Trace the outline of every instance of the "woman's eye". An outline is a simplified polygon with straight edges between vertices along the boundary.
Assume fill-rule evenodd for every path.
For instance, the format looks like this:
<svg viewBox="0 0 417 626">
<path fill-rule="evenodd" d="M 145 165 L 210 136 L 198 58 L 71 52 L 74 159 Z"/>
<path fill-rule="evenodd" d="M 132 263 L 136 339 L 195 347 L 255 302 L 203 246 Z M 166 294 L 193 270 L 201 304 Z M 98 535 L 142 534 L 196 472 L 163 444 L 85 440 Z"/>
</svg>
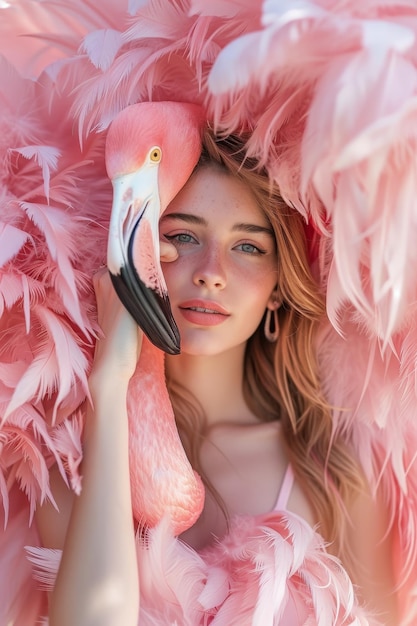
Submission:
<svg viewBox="0 0 417 626">
<path fill-rule="evenodd" d="M 193 243 L 197 240 L 191 235 L 187 233 L 177 233 L 179 234 L 169 235 L 165 235 L 165 237 L 168 241 L 172 241 L 173 243 L 182 244 Z"/>
<path fill-rule="evenodd" d="M 264 250 L 258 247 L 253 244 L 247 243 L 242 243 L 235 247 L 245 253 L 252 254 L 265 254 Z"/>
</svg>

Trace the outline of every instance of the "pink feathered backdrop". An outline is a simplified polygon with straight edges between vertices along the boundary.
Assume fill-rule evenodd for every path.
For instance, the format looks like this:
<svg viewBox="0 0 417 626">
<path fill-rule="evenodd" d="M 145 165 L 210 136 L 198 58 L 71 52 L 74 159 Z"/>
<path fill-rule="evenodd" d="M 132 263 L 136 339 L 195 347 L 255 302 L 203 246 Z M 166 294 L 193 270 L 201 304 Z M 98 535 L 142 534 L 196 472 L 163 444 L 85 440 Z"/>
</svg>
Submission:
<svg viewBox="0 0 417 626">
<path fill-rule="evenodd" d="M 0 482 L 2 529 L 0 536 L 0 626 L 32 626 L 45 611 L 43 586 L 34 580 L 24 546 L 37 546 L 36 527 L 31 523 L 36 505 L 51 497 L 47 471 L 56 462 L 72 489 L 79 491 L 83 410 L 89 366 L 98 332 L 91 277 L 105 261 L 112 192 L 104 167 L 104 145 L 108 124 L 129 104 L 152 100 L 178 100 L 201 104 L 213 126 L 222 131 L 252 131 L 246 151 L 266 166 L 288 203 L 301 212 L 309 226 L 311 264 L 326 290 L 329 323 L 322 333 L 319 349 L 324 386 L 333 406 L 350 409 L 334 413 L 335 426 L 353 442 L 373 487 L 382 486 L 398 539 L 395 558 L 402 602 L 402 626 L 417 624 L 415 601 L 417 574 L 417 377 L 417 268 L 417 3 L 413 0 L 192 0 L 102 0 L 11 0 L 0 4 L 0 330 Z"/>
</svg>

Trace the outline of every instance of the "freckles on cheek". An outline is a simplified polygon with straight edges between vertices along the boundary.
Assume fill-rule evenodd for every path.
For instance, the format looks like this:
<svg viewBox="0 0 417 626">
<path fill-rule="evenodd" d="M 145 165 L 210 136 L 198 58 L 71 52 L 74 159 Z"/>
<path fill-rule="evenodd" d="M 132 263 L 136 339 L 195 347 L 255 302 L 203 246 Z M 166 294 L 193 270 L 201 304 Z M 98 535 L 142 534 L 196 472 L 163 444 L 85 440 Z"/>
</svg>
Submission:
<svg viewBox="0 0 417 626">
<path fill-rule="evenodd" d="M 247 282 L 253 282 L 255 287 L 262 288 L 266 282 L 272 281 L 273 282 L 277 280 L 278 274 L 275 266 L 269 266 L 262 265 L 255 267 L 245 268 L 241 273 L 241 277 L 242 283 Z"/>
<path fill-rule="evenodd" d="M 170 274 L 170 265 L 172 265 L 172 263 L 168 262 L 161 262 L 162 275 L 164 276 L 166 283 L 169 278 Z"/>
<path fill-rule="evenodd" d="M 161 265 L 162 272 L 168 289 L 168 294 L 169 296 L 170 287 L 175 285 L 178 281 L 178 279 L 182 273 L 180 268 L 178 267 L 179 259 L 171 262 L 162 262 Z"/>
</svg>

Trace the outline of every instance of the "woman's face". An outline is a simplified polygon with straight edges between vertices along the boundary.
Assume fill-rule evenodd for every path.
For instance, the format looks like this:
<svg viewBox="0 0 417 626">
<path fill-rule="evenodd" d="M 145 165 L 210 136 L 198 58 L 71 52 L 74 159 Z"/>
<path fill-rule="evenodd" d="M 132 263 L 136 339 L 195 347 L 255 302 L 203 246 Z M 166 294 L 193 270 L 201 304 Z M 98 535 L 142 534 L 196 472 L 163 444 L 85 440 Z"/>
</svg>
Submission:
<svg viewBox="0 0 417 626">
<path fill-rule="evenodd" d="M 211 167 L 205 167 L 198 170 L 169 205 L 160 222 L 160 237 L 174 245 L 178 252 L 178 257 L 175 261 L 162 263 L 162 267 L 168 290 L 173 314 L 181 335 L 181 349 L 183 353 L 195 355 L 214 355 L 245 343 L 257 328 L 268 304 L 272 307 L 272 294 L 277 282 L 277 256 L 274 236 L 270 226 L 247 185 L 234 177 Z"/>
</svg>

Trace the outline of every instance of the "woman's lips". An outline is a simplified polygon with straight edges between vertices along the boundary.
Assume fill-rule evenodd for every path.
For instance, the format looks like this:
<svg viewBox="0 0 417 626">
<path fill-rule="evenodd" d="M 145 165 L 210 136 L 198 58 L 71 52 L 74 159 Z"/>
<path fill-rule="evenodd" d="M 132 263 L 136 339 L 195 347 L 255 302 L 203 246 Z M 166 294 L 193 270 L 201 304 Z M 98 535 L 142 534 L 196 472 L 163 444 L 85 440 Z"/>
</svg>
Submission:
<svg viewBox="0 0 417 626">
<path fill-rule="evenodd" d="M 230 315 L 229 312 L 216 302 L 199 300 L 193 300 L 184 302 L 179 305 L 179 309 L 184 318 L 191 323 L 202 326 L 212 326 L 220 324 L 227 320 Z"/>
</svg>

